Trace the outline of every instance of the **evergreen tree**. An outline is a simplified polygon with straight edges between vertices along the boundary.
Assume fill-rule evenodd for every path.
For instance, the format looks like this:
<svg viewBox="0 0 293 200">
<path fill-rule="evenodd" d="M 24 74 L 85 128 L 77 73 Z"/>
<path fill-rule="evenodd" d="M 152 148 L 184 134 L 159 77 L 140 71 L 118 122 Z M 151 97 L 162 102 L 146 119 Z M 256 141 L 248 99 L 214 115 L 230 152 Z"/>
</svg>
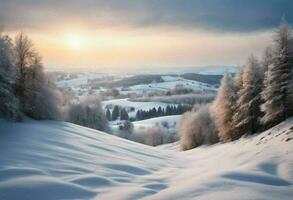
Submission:
<svg viewBox="0 0 293 200">
<path fill-rule="evenodd" d="M 115 105 L 112 112 L 112 120 L 115 121 L 120 117 L 120 110 L 118 106 L 116 105 Z"/>
<path fill-rule="evenodd" d="M 293 116 L 293 76 L 293 41 L 292 30 L 290 26 L 283 20 L 275 36 L 275 43 L 273 51 L 273 57 L 272 64 L 269 65 L 266 73 L 265 74 L 264 88 L 262 94 L 263 102 L 261 108 L 264 113 L 262 120 L 263 124 L 267 126 L 267 127 L 271 127 L 291 116 Z"/>
<path fill-rule="evenodd" d="M 111 121 L 112 119 L 110 110 L 107 108 L 106 113 L 106 117 L 108 121 Z"/>
<path fill-rule="evenodd" d="M 127 112 L 124 107 L 123 109 L 122 107 L 120 114 L 120 120 L 129 120 L 129 117 Z"/>
<path fill-rule="evenodd" d="M 240 73 L 239 76 L 241 76 L 237 82 L 241 82 L 241 85 L 238 85 L 237 98 L 236 102 L 235 113 L 233 117 L 233 123 L 232 123 L 235 128 L 235 133 L 232 137 L 233 140 L 238 138 L 245 134 L 251 134 L 256 132 L 260 127 L 258 119 L 261 114 L 260 108 L 261 102 L 261 98 L 260 94 L 262 89 L 263 73 L 262 69 L 259 64 L 257 60 L 252 55 L 249 59 L 247 64 Z"/>
</svg>

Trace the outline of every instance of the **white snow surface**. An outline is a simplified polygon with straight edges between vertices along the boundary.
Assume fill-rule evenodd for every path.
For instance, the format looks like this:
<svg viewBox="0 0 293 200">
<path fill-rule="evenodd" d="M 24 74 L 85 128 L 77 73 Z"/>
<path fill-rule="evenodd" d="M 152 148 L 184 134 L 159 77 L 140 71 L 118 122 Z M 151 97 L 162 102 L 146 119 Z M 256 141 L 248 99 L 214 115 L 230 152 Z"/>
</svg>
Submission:
<svg viewBox="0 0 293 200">
<path fill-rule="evenodd" d="M 193 199 L 276 199 L 292 199 L 293 193 L 293 117 L 277 126 L 260 134 L 229 143 L 204 146 L 185 152 L 178 151 L 178 143 L 170 144 L 159 147 L 151 147 L 129 141 L 101 132 L 64 122 L 27 120 L 21 123 L 11 123 L 0 119 L 0 200 L 36 200 L 83 199 L 158 199 L 162 200 Z"/>
<path fill-rule="evenodd" d="M 186 79 L 180 77 L 166 76 L 162 76 L 162 78 L 164 82 L 155 83 L 145 84 L 135 85 L 128 88 L 132 90 L 130 91 L 143 91 L 143 93 L 146 93 L 158 91 L 167 91 L 171 89 L 174 89 L 177 85 L 181 85 L 187 88 L 191 89 L 195 91 L 217 91 L 217 88 L 212 85 L 205 83 L 200 82 Z"/>
<path fill-rule="evenodd" d="M 173 115 L 169 116 L 165 116 L 153 118 L 139 121 L 132 122 L 135 127 L 151 127 L 157 125 L 155 124 L 161 125 L 166 122 L 168 123 L 168 126 L 175 127 L 176 125 L 179 121 L 182 116 L 183 115 Z"/>
</svg>

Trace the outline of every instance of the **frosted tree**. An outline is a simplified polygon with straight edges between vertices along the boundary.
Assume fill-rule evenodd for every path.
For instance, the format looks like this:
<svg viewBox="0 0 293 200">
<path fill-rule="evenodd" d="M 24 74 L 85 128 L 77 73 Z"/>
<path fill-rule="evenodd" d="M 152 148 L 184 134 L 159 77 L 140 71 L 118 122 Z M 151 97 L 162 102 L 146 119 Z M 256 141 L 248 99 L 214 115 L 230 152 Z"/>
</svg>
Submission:
<svg viewBox="0 0 293 200">
<path fill-rule="evenodd" d="M 260 106 L 261 104 L 261 96 L 260 94 L 262 89 L 263 73 L 262 69 L 259 63 L 255 57 L 251 56 L 249 59 L 247 64 L 243 67 L 242 71 L 240 71 L 239 76 L 241 76 L 241 87 L 238 86 L 237 94 L 237 98 L 232 122 L 234 130 L 234 132 L 232 135 L 232 140 L 237 139 L 245 134 L 251 134 L 256 132 L 260 127 L 258 118 L 261 116 Z"/>
<path fill-rule="evenodd" d="M 11 39 L 7 36 L 3 35 L 2 36 L 0 32 L 0 117 L 3 117 L 7 119 L 15 121 L 20 119 L 20 114 L 18 105 L 18 101 L 14 94 L 14 90 L 13 86 L 14 82 L 15 66 L 13 65 L 12 50 L 12 46 Z"/>
<path fill-rule="evenodd" d="M 32 58 L 32 64 L 25 69 L 26 73 L 24 85 L 23 100 L 23 109 L 24 113 L 31 117 L 35 119 L 59 119 L 59 106 L 60 102 L 58 91 L 56 87 L 53 82 L 51 82 L 44 72 L 40 57 L 36 55 L 36 56 Z"/>
<path fill-rule="evenodd" d="M 264 102 L 261 107 L 264 114 L 262 121 L 268 128 L 280 122 L 293 115 L 293 54 L 293 41 L 292 30 L 290 26 L 289 26 L 284 19 L 276 33 L 275 38 L 275 42 L 273 52 L 273 57 L 272 64 L 269 65 L 266 73 L 265 74 L 265 81 L 264 88 L 262 93 L 262 97 Z"/>
<path fill-rule="evenodd" d="M 212 114 L 214 115 L 215 123 L 219 132 L 219 136 L 220 140 L 224 142 L 233 140 L 233 132 L 234 130 L 232 126 L 232 121 L 235 105 L 236 91 L 233 79 L 230 74 L 226 74 L 223 78 L 221 82 L 221 85 L 215 100 L 212 106 Z"/>
<path fill-rule="evenodd" d="M 102 109 L 100 102 L 94 97 L 86 97 L 88 98 L 84 99 L 79 103 L 72 104 L 69 109 L 67 121 L 83 126 L 91 128 L 98 130 L 105 131 L 108 129 L 108 122 L 105 114 L 103 110 Z"/>
<path fill-rule="evenodd" d="M 106 112 L 106 117 L 108 121 L 111 121 L 112 120 L 111 113 L 109 109 L 107 109 Z"/>
<path fill-rule="evenodd" d="M 117 120 L 120 116 L 120 110 L 118 106 L 116 105 L 115 105 L 112 112 L 112 119 L 113 121 Z"/>
<path fill-rule="evenodd" d="M 16 95 L 20 98 L 21 104 L 22 102 L 23 104 L 22 99 L 24 95 L 24 86 L 26 75 L 26 70 L 32 63 L 33 59 L 35 56 L 35 50 L 32 42 L 27 36 L 22 33 L 19 33 L 15 38 L 14 52 L 14 56 L 16 68 L 16 74 L 15 87 Z"/>
<path fill-rule="evenodd" d="M 128 120 L 129 118 L 127 111 L 126 112 L 125 108 L 122 108 L 120 114 L 120 120 Z"/>
<path fill-rule="evenodd" d="M 54 119 L 59 118 L 59 112 L 58 103 L 59 105 L 58 91 L 53 82 L 51 82 L 44 72 L 40 57 L 34 48 L 32 42 L 27 36 L 21 33 L 15 37 L 14 56 L 16 68 L 16 73 L 15 90 L 16 94 L 20 101 L 23 113 L 35 119 Z"/>
<path fill-rule="evenodd" d="M 273 63 L 273 59 L 274 53 L 272 48 L 271 47 L 267 47 L 264 52 L 263 57 L 261 63 L 261 64 L 263 68 L 264 73 L 267 72 L 269 65 L 271 65 Z"/>
</svg>

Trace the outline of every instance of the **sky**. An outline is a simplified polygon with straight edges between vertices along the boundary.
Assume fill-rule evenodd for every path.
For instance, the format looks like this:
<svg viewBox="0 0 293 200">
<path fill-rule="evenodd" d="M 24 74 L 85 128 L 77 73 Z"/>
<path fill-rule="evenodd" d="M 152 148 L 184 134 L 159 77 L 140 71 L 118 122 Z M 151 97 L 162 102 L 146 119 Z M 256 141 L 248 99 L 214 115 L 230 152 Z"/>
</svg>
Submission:
<svg viewBox="0 0 293 200">
<path fill-rule="evenodd" d="M 148 69 L 177 68 L 189 66 L 220 65 L 242 65 L 251 54 L 259 56 L 265 47 L 271 44 L 273 32 L 283 16 L 289 23 L 293 23 L 293 0 L 287 0 L 82 0 L 0 0 L 0 26 L 9 34 L 13 36 L 20 32 L 26 33 L 34 42 L 36 48 L 42 56 L 45 66 L 50 69 L 92 69 L 96 70 L 109 69 Z"/>
</svg>

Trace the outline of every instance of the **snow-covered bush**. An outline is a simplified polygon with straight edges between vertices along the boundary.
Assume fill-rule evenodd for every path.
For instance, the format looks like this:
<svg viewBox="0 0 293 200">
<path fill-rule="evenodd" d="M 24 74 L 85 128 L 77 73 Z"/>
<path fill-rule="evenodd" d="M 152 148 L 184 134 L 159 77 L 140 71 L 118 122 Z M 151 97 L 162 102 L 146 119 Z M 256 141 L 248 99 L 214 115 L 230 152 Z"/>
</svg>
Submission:
<svg viewBox="0 0 293 200">
<path fill-rule="evenodd" d="M 203 106 L 195 112 L 191 111 L 184 114 L 178 126 L 178 131 L 180 138 L 180 142 L 181 148 L 182 150 L 186 150 L 194 148 L 203 144 L 213 144 L 218 142 L 218 135 L 217 130 L 215 126 L 213 118 L 211 117 L 210 108 L 207 106 Z"/>
<path fill-rule="evenodd" d="M 167 142 L 169 139 L 169 134 L 168 134 L 166 129 L 162 127 L 158 126 L 155 126 L 151 127 L 140 127 L 136 130 L 134 132 L 130 138 L 131 140 L 148 145 L 153 146 L 162 145 L 160 144 L 169 143 Z"/>
</svg>

